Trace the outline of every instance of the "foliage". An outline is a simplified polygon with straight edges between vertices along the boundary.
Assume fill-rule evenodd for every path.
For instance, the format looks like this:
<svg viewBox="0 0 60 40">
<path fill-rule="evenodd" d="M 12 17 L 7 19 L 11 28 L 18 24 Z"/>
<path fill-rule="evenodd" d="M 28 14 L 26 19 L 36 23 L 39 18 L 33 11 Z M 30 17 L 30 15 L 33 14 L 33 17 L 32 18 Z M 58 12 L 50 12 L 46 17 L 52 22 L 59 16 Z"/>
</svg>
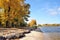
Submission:
<svg viewBox="0 0 60 40">
<path fill-rule="evenodd" d="M 24 0 L 12 0 L 14 1 L 10 0 L 0 0 L 0 8 L 4 9 L 3 13 L 4 11 L 4 13 L 0 15 L 1 17 L 0 18 L 3 20 L 0 20 L 0 22 L 4 22 L 6 25 L 6 21 L 9 21 L 10 27 L 12 23 L 13 21 L 13 25 L 16 21 L 16 25 L 20 24 L 24 24 L 25 21 L 28 21 L 28 19 L 30 12 L 29 10 L 30 6 L 29 4 L 24 3 Z M 2 15 L 4 16 L 1 16 Z"/>
<path fill-rule="evenodd" d="M 38 27 L 42 27 L 42 25 L 40 24 L 38 24 Z"/>
<path fill-rule="evenodd" d="M 27 23 L 25 22 L 21 23 L 20 22 L 20 26 L 25 27 L 27 26 Z"/>
<path fill-rule="evenodd" d="M 37 26 L 35 25 L 31 27 L 34 29 L 37 29 Z"/>
<path fill-rule="evenodd" d="M 37 25 L 36 20 L 31 20 L 29 24 L 27 24 L 31 27 L 35 25 Z"/>
</svg>

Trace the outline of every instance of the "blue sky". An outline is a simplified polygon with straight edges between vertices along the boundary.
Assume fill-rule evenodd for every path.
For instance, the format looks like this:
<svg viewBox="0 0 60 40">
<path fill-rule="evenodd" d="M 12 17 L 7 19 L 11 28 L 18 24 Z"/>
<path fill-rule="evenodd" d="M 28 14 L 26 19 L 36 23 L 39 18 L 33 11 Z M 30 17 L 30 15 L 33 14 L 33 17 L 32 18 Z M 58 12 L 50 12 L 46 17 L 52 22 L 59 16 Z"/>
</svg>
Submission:
<svg viewBox="0 0 60 40">
<path fill-rule="evenodd" d="M 60 0 L 26 0 L 26 3 L 29 3 L 31 5 L 30 9 L 31 13 L 30 16 L 29 21 L 32 19 L 36 19 L 37 23 L 39 24 L 52 23 L 52 24 L 55 23 L 60 23 Z"/>
</svg>

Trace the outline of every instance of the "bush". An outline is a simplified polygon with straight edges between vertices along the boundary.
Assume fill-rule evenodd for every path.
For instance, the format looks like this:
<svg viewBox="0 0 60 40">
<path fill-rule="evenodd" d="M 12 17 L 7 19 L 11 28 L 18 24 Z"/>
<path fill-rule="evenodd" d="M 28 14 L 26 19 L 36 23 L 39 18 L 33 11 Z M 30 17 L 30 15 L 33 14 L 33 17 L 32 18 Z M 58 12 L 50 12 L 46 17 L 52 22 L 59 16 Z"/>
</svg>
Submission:
<svg viewBox="0 0 60 40">
<path fill-rule="evenodd" d="M 25 22 L 21 23 L 20 22 L 20 26 L 24 27 L 27 26 L 27 23 Z"/>
<path fill-rule="evenodd" d="M 37 26 L 32 26 L 33 29 L 37 29 Z"/>
</svg>

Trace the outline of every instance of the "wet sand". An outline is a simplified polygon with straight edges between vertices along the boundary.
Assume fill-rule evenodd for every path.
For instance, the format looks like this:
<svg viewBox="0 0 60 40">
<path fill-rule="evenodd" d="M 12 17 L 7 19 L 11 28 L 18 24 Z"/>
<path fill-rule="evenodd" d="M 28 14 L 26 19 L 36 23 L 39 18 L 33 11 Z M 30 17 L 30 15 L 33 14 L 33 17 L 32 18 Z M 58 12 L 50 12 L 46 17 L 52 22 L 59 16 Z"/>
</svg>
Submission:
<svg viewBox="0 0 60 40">
<path fill-rule="evenodd" d="M 30 31 L 32 32 L 28 34 L 25 34 L 26 36 L 18 40 L 60 40 L 60 33 L 46 33 L 34 31 Z"/>
</svg>

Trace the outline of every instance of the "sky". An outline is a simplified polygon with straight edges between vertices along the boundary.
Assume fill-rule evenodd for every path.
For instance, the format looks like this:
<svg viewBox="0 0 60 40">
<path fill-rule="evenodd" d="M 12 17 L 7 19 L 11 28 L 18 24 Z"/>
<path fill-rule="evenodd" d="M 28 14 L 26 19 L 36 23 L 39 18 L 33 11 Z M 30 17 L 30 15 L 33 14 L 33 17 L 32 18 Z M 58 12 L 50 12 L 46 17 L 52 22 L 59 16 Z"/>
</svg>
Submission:
<svg viewBox="0 0 60 40">
<path fill-rule="evenodd" d="M 59 24 L 60 22 L 60 0 L 26 0 L 25 2 L 30 4 L 30 12 L 31 10 L 29 21 L 33 19 L 35 19 L 36 20 L 38 24 L 48 24 L 46 23 L 51 24 L 55 24 L 53 23 Z"/>
</svg>

